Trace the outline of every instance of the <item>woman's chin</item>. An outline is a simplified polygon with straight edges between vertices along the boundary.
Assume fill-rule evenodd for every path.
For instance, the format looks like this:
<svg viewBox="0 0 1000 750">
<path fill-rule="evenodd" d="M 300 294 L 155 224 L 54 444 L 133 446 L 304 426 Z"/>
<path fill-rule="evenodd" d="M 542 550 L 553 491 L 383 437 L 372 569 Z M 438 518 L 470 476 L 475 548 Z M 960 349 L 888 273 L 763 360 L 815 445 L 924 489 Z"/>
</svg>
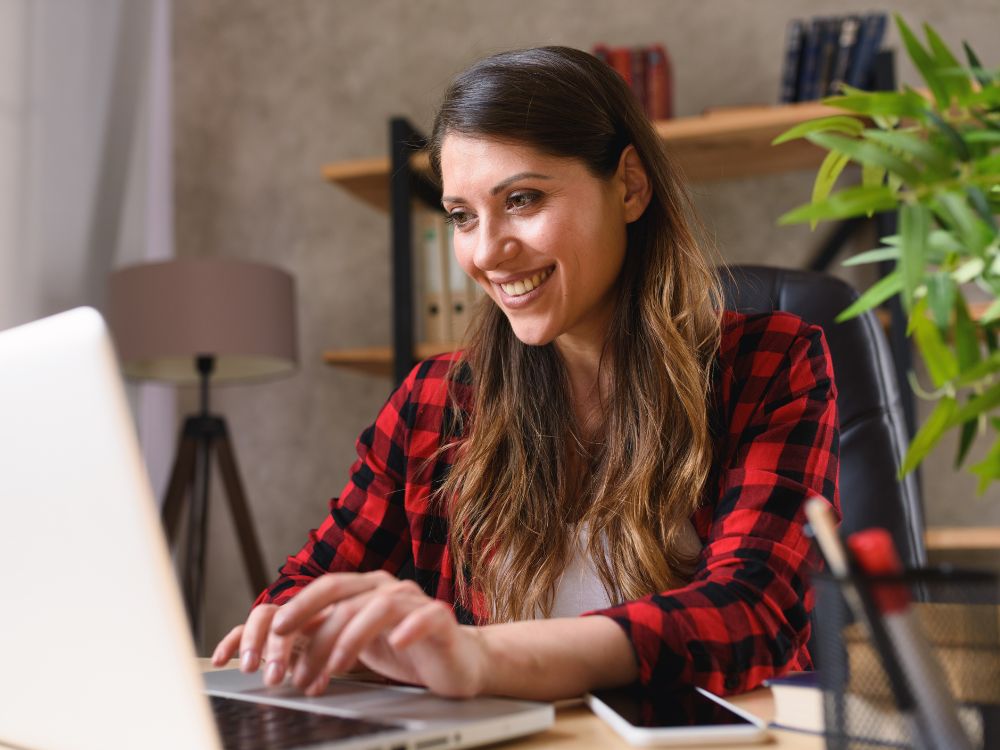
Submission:
<svg viewBox="0 0 1000 750">
<path fill-rule="evenodd" d="M 554 337 L 550 332 L 528 327 L 512 326 L 512 330 L 515 336 L 524 344 L 528 346 L 543 346 L 551 343 Z"/>
</svg>

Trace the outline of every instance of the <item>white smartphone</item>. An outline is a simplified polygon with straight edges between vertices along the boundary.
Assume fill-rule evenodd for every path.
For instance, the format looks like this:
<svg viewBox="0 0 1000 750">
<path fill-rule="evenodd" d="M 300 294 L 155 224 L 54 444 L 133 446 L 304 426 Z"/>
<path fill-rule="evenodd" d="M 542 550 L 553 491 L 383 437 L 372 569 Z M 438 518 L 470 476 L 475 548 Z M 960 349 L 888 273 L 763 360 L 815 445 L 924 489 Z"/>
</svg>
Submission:
<svg viewBox="0 0 1000 750">
<path fill-rule="evenodd" d="M 758 744 L 766 741 L 769 737 L 765 722 L 701 688 L 661 697 L 651 701 L 639 695 L 634 690 L 624 689 L 596 691 L 586 696 L 587 703 L 593 712 L 610 726 L 631 745 L 642 746 Z"/>
</svg>

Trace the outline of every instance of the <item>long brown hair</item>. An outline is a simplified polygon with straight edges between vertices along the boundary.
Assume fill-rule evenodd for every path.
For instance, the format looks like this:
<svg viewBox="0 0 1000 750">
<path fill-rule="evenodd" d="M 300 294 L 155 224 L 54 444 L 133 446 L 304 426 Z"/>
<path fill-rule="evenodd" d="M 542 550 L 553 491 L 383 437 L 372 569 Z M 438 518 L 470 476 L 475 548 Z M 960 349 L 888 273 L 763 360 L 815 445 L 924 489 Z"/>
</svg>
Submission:
<svg viewBox="0 0 1000 750">
<path fill-rule="evenodd" d="M 602 404 L 602 442 L 588 445 L 573 415 L 568 374 L 554 345 L 528 346 L 517 340 L 503 311 L 487 299 L 471 325 L 459 367 L 470 376 L 474 401 L 457 447 L 455 463 L 437 496 L 447 502 L 459 600 L 468 604 L 472 589 L 481 594 L 492 622 L 550 614 L 556 585 L 570 557 L 572 539 L 586 527 L 588 551 L 611 601 L 633 599 L 680 584 L 691 572 L 694 560 L 678 551 L 683 528 L 700 502 L 713 455 L 708 413 L 712 362 L 719 344 L 721 299 L 716 273 L 701 252 L 690 223 L 691 207 L 659 138 L 623 80 L 607 66 L 584 52 L 558 46 L 503 53 L 480 61 L 452 81 L 437 116 L 430 145 L 432 166 L 440 178 L 440 149 L 448 133 L 524 143 L 550 155 L 579 159 L 597 178 L 611 178 L 627 145 L 634 145 L 652 183 L 652 200 L 640 218 L 627 226 L 627 248 L 600 368 L 611 368 L 610 390 Z M 582 488 L 573 469 L 582 465 L 590 476 Z"/>
</svg>

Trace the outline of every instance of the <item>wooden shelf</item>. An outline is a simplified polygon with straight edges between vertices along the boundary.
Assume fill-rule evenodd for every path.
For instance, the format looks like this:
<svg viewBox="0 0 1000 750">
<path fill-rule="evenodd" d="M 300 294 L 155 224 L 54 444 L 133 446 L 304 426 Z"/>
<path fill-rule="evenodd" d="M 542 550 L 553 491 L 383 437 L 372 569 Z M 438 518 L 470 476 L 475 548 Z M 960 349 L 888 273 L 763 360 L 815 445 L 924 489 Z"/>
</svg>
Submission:
<svg viewBox="0 0 1000 750">
<path fill-rule="evenodd" d="M 666 143 L 668 152 L 689 181 L 702 182 L 785 172 L 816 167 L 822 162 L 825 151 L 802 139 L 777 146 L 770 145 L 773 138 L 796 124 L 839 111 L 818 103 L 810 102 L 790 105 L 729 108 L 714 110 L 701 115 L 657 122 L 654 127 Z M 389 198 L 388 192 L 390 161 L 388 157 L 377 157 L 327 164 L 322 171 L 325 179 L 342 187 L 359 199 L 384 212 L 388 212 Z M 428 157 L 422 153 L 414 157 L 412 165 L 415 170 L 429 172 Z"/>
<path fill-rule="evenodd" d="M 367 374 L 391 377 L 393 360 L 391 347 L 375 347 L 331 350 L 324 353 L 323 359 L 326 364 Z M 415 360 L 419 361 L 438 354 L 453 351 L 459 348 L 459 344 L 455 342 L 440 342 L 438 343 L 420 343 L 416 345 L 414 352 Z"/>
<path fill-rule="evenodd" d="M 925 533 L 925 542 L 928 550 L 939 551 L 945 550 L 952 551 L 1000 551 L 1000 527 L 929 527 Z"/>
</svg>

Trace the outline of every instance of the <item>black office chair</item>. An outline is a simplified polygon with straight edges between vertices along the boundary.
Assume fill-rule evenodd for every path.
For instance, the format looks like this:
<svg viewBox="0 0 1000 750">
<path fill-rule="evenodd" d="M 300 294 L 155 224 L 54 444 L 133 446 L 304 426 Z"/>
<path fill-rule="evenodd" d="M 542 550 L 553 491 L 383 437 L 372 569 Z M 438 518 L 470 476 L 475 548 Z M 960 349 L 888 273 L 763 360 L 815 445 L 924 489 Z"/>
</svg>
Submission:
<svg viewBox="0 0 1000 750">
<path fill-rule="evenodd" d="M 906 567 L 925 565 L 924 524 L 918 485 L 912 473 L 899 480 L 897 473 L 908 443 L 900 391 L 884 332 L 872 311 L 842 324 L 833 319 L 859 296 L 857 291 L 840 279 L 817 272 L 756 266 L 731 266 L 731 279 L 722 273 L 728 308 L 743 312 L 787 311 L 824 328 L 834 367 L 840 430 L 840 496 L 843 514 L 843 528 L 848 532 L 875 526 L 889 528 Z"/>
</svg>

